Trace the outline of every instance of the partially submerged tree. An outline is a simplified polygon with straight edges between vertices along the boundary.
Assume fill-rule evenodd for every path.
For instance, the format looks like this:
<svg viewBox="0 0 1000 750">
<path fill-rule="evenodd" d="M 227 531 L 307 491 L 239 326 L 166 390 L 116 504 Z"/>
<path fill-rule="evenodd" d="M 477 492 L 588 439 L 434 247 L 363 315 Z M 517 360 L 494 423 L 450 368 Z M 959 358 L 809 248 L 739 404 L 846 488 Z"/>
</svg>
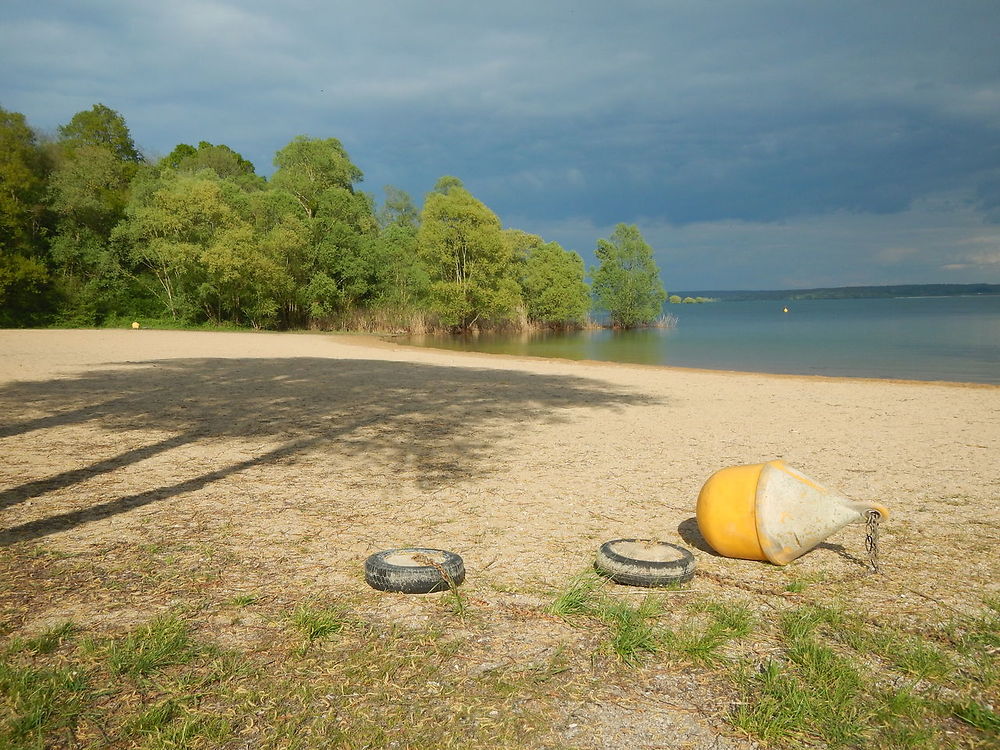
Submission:
<svg viewBox="0 0 1000 750">
<path fill-rule="evenodd" d="M 445 325 L 466 330 L 482 322 L 500 323 L 509 320 L 520 302 L 518 285 L 510 272 L 513 259 L 512 251 L 503 236 L 500 221 L 496 215 L 467 191 L 455 177 L 440 179 L 435 190 L 427 195 L 421 216 L 421 224 L 417 236 L 418 250 L 430 278 L 430 293 L 433 309 Z"/>
<path fill-rule="evenodd" d="M 607 311 L 613 326 L 624 328 L 632 328 L 653 323 L 660 317 L 666 296 L 651 249 L 635 225 L 618 224 L 610 238 L 598 240 L 596 255 L 600 266 L 590 268 L 594 294 L 600 308 Z"/>
<path fill-rule="evenodd" d="M 528 318 L 535 322 L 551 326 L 573 326 L 581 324 L 590 306 L 589 289 L 584 280 L 585 272 L 583 260 L 577 253 L 565 250 L 556 242 L 540 244 L 529 252 L 525 261 L 521 277 L 522 292 Z"/>
</svg>

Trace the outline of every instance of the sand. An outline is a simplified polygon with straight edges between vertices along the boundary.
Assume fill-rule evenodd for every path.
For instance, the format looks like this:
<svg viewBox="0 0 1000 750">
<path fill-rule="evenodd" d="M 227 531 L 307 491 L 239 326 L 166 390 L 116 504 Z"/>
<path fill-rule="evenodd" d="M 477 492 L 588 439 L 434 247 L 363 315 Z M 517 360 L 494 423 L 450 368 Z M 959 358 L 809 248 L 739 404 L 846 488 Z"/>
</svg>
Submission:
<svg viewBox="0 0 1000 750">
<path fill-rule="evenodd" d="M 242 591 L 278 591 L 292 601 L 303 592 L 365 595 L 375 611 L 386 600 L 364 586 L 361 563 L 372 552 L 405 545 L 458 551 L 467 562 L 469 595 L 486 604 L 541 606 L 546 596 L 589 565 L 600 542 L 616 538 L 654 538 L 690 547 L 698 561 L 693 589 L 711 595 L 780 596 L 791 579 L 828 587 L 871 613 L 938 618 L 979 608 L 984 595 L 1000 593 L 997 544 L 1000 519 L 1000 387 L 749 374 L 482 355 L 411 348 L 362 337 L 307 334 L 44 330 L 0 332 L 0 545 L 16 551 L 40 549 L 106 565 L 128 550 L 185 549 L 195 567 L 210 556 L 216 563 L 206 587 L 220 599 Z M 855 499 L 880 501 L 893 513 L 881 526 L 883 577 L 867 573 L 863 526 L 849 526 L 786 568 L 721 558 L 704 545 L 694 521 L 695 500 L 705 479 L 722 467 L 777 458 Z M 143 618 L 112 595 L 74 604 L 74 616 L 95 623 Z M 61 597 L 38 602 L 21 625 L 54 620 L 74 597 L 67 585 Z M 419 616 L 419 610 L 394 603 L 396 617 Z"/>
<path fill-rule="evenodd" d="M 997 523 L 1000 519 L 1000 388 L 747 374 L 463 354 L 392 345 L 365 338 L 324 335 L 139 331 L 0 331 L 2 545 L 36 540 L 66 551 L 122 540 L 153 543 L 163 528 L 180 524 L 191 536 L 253 551 L 260 566 L 283 576 L 322 575 L 330 585 L 354 586 L 359 562 L 375 550 L 408 545 L 449 548 L 463 555 L 470 571 L 484 570 L 502 586 L 525 578 L 560 581 L 585 566 L 601 540 L 647 536 L 694 547 L 702 571 L 743 579 L 773 578 L 781 569 L 719 558 L 706 549 L 691 519 L 702 483 L 718 468 L 778 458 L 854 498 L 882 501 L 894 514 L 883 526 L 885 575 L 918 584 L 911 572 L 921 569 L 920 590 L 957 606 L 987 590 L 997 591 Z M 795 565 L 801 572 L 840 577 L 862 575 L 863 535 L 859 527 L 848 527 Z"/>
</svg>

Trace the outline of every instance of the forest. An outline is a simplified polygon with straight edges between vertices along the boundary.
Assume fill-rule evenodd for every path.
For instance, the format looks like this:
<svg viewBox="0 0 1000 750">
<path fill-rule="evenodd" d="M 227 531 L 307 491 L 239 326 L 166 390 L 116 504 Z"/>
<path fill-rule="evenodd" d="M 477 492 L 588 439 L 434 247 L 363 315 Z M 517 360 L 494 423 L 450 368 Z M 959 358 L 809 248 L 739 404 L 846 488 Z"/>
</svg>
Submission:
<svg viewBox="0 0 1000 750">
<path fill-rule="evenodd" d="M 387 185 L 381 202 L 358 188 L 363 176 L 338 139 L 297 136 L 275 154 L 270 179 L 257 174 L 255 166 L 226 144 L 179 144 L 163 158 L 150 160 L 136 147 L 122 114 L 97 103 L 47 137 L 31 127 L 23 114 L 0 109 L 0 327 L 54 326 L 71 327 L 118 326 L 141 320 L 146 325 L 243 327 L 278 330 L 300 328 L 422 333 L 490 329 L 568 328 L 592 325 L 591 311 L 598 311 L 609 326 L 632 327 L 657 323 L 666 297 L 650 247 L 634 225 L 619 224 L 610 238 L 597 241 L 598 266 L 586 271 L 581 255 L 532 234 L 507 227 L 454 176 L 441 177 L 418 206 L 406 192 Z"/>
</svg>

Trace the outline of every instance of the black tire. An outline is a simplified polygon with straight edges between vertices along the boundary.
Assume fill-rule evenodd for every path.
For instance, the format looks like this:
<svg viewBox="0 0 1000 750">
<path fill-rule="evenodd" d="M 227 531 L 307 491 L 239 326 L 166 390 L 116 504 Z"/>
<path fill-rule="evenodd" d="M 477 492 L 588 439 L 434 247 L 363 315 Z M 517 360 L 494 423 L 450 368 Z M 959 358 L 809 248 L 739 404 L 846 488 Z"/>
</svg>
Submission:
<svg viewBox="0 0 1000 750">
<path fill-rule="evenodd" d="M 460 585 L 465 579 L 464 562 L 460 556 L 449 551 L 426 548 L 403 548 L 383 551 L 371 555 L 365 562 L 365 578 L 368 584 L 377 590 L 404 593 L 428 593 L 448 590 L 451 585 Z"/>
<path fill-rule="evenodd" d="M 634 539 L 619 539 L 604 543 L 599 549 L 595 562 L 595 567 L 599 573 L 620 584 L 645 587 L 659 587 L 688 582 L 694 575 L 695 561 L 692 553 L 684 547 L 664 542 Z"/>
</svg>

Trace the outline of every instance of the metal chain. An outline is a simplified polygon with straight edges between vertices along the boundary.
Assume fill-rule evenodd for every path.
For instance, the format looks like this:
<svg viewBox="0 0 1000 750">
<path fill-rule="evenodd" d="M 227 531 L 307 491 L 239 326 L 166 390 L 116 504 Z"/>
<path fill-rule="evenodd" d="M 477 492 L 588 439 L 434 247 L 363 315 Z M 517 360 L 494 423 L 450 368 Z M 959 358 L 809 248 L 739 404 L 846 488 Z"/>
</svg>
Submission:
<svg viewBox="0 0 1000 750">
<path fill-rule="evenodd" d="M 881 574 L 882 570 L 878 560 L 879 548 L 879 522 L 881 515 L 877 510 L 870 510 L 866 512 L 866 531 L 865 546 L 867 551 L 872 572 L 876 574 Z"/>
</svg>

